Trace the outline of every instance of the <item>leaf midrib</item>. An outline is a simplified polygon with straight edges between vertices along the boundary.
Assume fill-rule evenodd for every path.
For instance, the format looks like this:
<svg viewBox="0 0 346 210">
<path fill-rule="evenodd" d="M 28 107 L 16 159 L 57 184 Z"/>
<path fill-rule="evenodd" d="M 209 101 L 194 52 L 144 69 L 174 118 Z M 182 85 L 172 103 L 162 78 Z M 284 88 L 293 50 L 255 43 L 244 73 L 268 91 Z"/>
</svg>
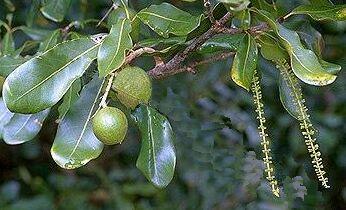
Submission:
<svg viewBox="0 0 346 210">
<path fill-rule="evenodd" d="M 71 159 L 72 156 L 76 151 L 79 145 L 86 130 L 88 124 L 91 118 L 92 114 L 93 111 L 100 94 L 104 83 L 105 81 L 105 79 L 103 79 L 102 84 L 101 84 L 97 94 L 95 98 L 88 114 L 88 116 L 84 124 L 80 135 L 79 136 L 78 141 L 77 139 L 76 144 L 71 152 L 71 153 L 68 158 L 69 159 Z"/>
<path fill-rule="evenodd" d="M 164 16 L 160 15 L 150 12 L 145 11 L 141 11 L 140 13 L 150 15 L 155 16 L 159 18 L 160 18 L 173 22 L 188 23 L 190 22 L 185 21 L 172 19 Z"/>
<path fill-rule="evenodd" d="M 115 59 L 119 52 L 122 38 L 123 35 L 121 34 L 123 34 L 124 26 L 126 20 L 125 18 L 122 22 L 119 35 L 117 46 L 116 51 L 111 61 L 111 63 L 110 61 L 106 69 L 104 70 L 109 71 L 110 66 L 112 65 Z"/>
<path fill-rule="evenodd" d="M 148 116 L 148 125 L 149 141 L 151 142 L 152 150 L 151 154 L 152 154 L 153 165 L 154 169 L 154 173 L 153 177 L 157 177 L 157 171 L 156 164 L 157 164 L 156 160 L 155 156 L 156 158 L 155 148 L 155 144 L 154 140 L 153 135 L 152 120 L 150 116 L 151 115 L 150 112 L 151 112 L 147 106 L 146 110 L 147 108 Z"/>
<path fill-rule="evenodd" d="M 14 103 L 17 102 L 24 97 L 33 91 L 41 85 L 50 79 L 54 76 L 59 73 L 69 65 L 83 56 L 91 51 L 95 48 L 99 46 L 101 44 L 97 44 L 95 45 L 84 52 L 78 56 L 74 58 L 63 66 L 58 69 L 58 70 L 54 72 L 46 78 L 33 87 L 31 88 L 27 91 L 21 95 L 15 100 L 14 99 Z"/>
</svg>

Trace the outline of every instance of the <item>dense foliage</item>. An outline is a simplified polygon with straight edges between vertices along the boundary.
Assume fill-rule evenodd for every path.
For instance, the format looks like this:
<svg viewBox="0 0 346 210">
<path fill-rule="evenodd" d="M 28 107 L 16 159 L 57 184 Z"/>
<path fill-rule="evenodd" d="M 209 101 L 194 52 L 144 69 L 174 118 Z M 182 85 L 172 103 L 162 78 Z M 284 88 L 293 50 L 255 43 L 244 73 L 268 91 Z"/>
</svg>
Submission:
<svg viewBox="0 0 346 210">
<path fill-rule="evenodd" d="M 25 144 L 18 146 L 0 146 L 1 173 L 0 206 L 6 209 L 99 209 L 196 209 L 292 209 L 341 208 L 345 203 L 345 188 L 342 184 L 345 170 L 345 147 L 341 141 L 345 133 L 345 112 L 344 73 L 338 73 L 345 65 L 346 5 L 326 0 L 292 1 L 239 0 L 150 2 L 144 1 L 38 1 L 6 1 L 0 4 L 1 43 L 0 48 L 0 75 L 2 90 L 0 105 L 0 137 L 9 145 Z M 48 157 L 52 158 L 62 169 L 57 168 Z M 104 146 L 121 142 L 118 146 Z M 117 128 L 118 132 L 112 132 L 112 128 Z M 127 131 L 126 141 L 122 142 Z"/>
</svg>

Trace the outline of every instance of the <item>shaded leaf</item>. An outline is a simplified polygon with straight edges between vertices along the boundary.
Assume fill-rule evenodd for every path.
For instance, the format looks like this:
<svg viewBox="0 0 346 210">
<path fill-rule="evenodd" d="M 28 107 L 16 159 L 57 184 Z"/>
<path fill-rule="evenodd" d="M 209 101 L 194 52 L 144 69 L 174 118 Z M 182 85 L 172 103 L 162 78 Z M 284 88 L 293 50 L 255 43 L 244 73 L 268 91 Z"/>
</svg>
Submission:
<svg viewBox="0 0 346 210">
<path fill-rule="evenodd" d="M 297 81 L 289 81 L 290 77 L 285 79 L 284 79 L 282 75 L 283 74 L 280 74 L 279 79 L 279 88 L 280 100 L 283 106 L 290 115 L 299 120 L 301 115 L 300 113 L 299 106 L 295 103 L 297 96 L 294 96 L 294 94 L 299 96 L 302 94 L 300 90 L 300 88 L 291 88 L 296 86 L 292 85 L 294 84 L 298 86 Z M 288 85 L 288 82 L 292 83 Z"/>
<path fill-rule="evenodd" d="M 15 51 L 15 47 L 13 38 L 12 33 L 11 31 L 8 31 L 4 36 L 1 41 L 1 49 L 2 55 L 7 55 L 11 54 Z"/>
<path fill-rule="evenodd" d="M 151 107 L 145 105 L 141 105 L 134 111 L 133 115 L 141 134 L 142 144 L 139 156 L 136 165 L 151 183 L 153 183 L 156 187 L 163 188 L 167 186 L 173 178 L 176 162 L 176 157 L 173 143 L 174 139 L 174 134 L 170 124 L 167 118 Z"/>
<path fill-rule="evenodd" d="M 125 60 L 126 55 L 126 51 L 132 48 L 132 41 L 130 36 L 131 28 L 130 22 L 128 19 L 124 19 L 113 26 L 108 36 L 104 40 L 99 49 L 97 57 L 99 73 L 100 77 L 103 77 L 116 70 L 122 66 Z"/>
<path fill-rule="evenodd" d="M 49 0 L 51 1 L 47 1 L 42 5 L 44 6 L 40 9 L 44 17 L 46 17 L 46 18 L 56 22 L 61 22 L 64 18 L 64 17 L 68 10 L 71 2 L 71 0 Z"/>
<path fill-rule="evenodd" d="M 169 34 L 173 34 L 179 36 L 185 36 L 191 32 L 197 27 L 199 26 L 200 22 L 200 17 L 193 16 L 186 12 L 181 10 L 170 4 L 166 3 L 163 3 L 159 5 L 153 5 L 148 8 L 142 10 L 137 14 L 141 21 L 146 24 L 157 33 L 162 36 L 168 38 Z"/>
<path fill-rule="evenodd" d="M 287 53 L 283 47 L 281 47 L 279 40 L 278 40 L 270 34 L 268 33 L 264 33 L 262 34 L 256 38 L 257 43 L 260 45 L 260 50 L 261 54 L 265 59 L 273 61 L 285 60 L 289 57 Z"/>
<path fill-rule="evenodd" d="M 249 90 L 255 71 L 257 64 L 258 55 L 258 51 L 255 40 L 248 34 L 246 34 L 243 39 L 234 58 L 231 71 L 231 77 L 234 82 L 238 85 L 246 89 L 247 90 Z"/>
<path fill-rule="evenodd" d="M 77 78 L 81 77 L 90 64 L 96 57 L 99 44 L 94 41 L 90 38 L 82 38 L 69 41 L 59 44 L 42 54 L 34 57 L 17 68 L 8 76 L 4 83 L 3 96 L 8 108 L 13 112 L 24 113 L 36 113 L 52 106 L 60 100 Z M 26 75 L 32 75 L 29 77 Z"/>
<path fill-rule="evenodd" d="M 290 14 L 304 14 L 308 15 L 314 19 L 319 21 L 323 20 L 344 21 L 346 20 L 346 4 L 342 5 L 303 5 L 298 7 L 293 10 Z"/>
<path fill-rule="evenodd" d="M 156 50 L 156 53 L 166 53 L 170 51 L 171 50 L 175 49 L 180 45 L 184 43 L 185 43 L 186 37 L 181 36 L 179 37 L 161 38 L 152 38 L 141 40 L 137 45 L 141 47 L 148 47 L 152 48 Z"/>
<path fill-rule="evenodd" d="M 207 41 L 199 48 L 198 52 L 201 53 L 213 53 L 217 51 L 236 51 L 240 45 L 240 43 L 243 39 L 244 38 L 244 34 L 240 34 L 230 35 L 232 36 L 225 34 L 220 34 L 213 37 Z"/>
<path fill-rule="evenodd" d="M 274 5 L 274 1 L 273 4 L 268 3 L 266 0 L 250 0 L 252 4 L 252 6 L 253 6 L 261 10 L 264 10 L 270 12 L 273 16 L 277 17 L 278 15 L 278 13 Z"/>
<path fill-rule="evenodd" d="M 92 130 L 92 122 L 91 120 L 98 107 L 99 99 L 101 95 L 101 91 L 104 81 L 99 79 L 96 77 L 84 87 L 79 98 L 73 105 L 59 124 L 55 139 L 51 149 L 51 154 L 55 162 L 61 167 L 67 169 L 72 169 L 80 167 L 86 164 L 91 160 L 97 158 L 101 153 L 103 149 L 103 145 L 94 134 Z"/>
<path fill-rule="evenodd" d="M 52 31 L 51 34 L 42 42 L 41 42 L 39 47 L 38 52 L 44 52 L 53 47 L 57 44 L 61 35 L 61 30 L 59 29 Z"/>
<path fill-rule="evenodd" d="M 70 108 L 75 102 L 79 97 L 79 92 L 81 89 L 81 80 L 79 79 L 75 80 L 72 85 L 64 96 L 62 104 L 59 106 L 58 110 L 59 114 L 58 121 L 60 121 L 63 119 Z"/>
<path fill-rule="evenodd" d="M 6 77 L 14 70 L 28 60 L 30 58 L 26 58 L 20 57 L 15 58 L 11 56 L 2 56 L 4 57 L 0 57 L 0 76 L 5 77 Z"/>
<path fill-rule="evenodd" d="M 19 114 L 15 113 L 12 117 L 10 121 L 4 126 L 3 131 L 3 140 L 8 144 L 12 145 L 21 144 L 31 140 L 38 134 L 41 129 L 43 122 L 48 115 L 48 114 L 50 110 L 48 109 L 38 113 L 29 115 Z"/>
<path fill-rule="evenodd" d="M 52 32 L 50 30 L 35 28 L 24 26 L 20 26 L 22 27 L 18 27 L 18 29 L 22 30 L 25 34 L 29 36 L 31 39 L 36 40 L 38 41 L 43 40 L 48 36 L 46 35 Z"/>
</svg>

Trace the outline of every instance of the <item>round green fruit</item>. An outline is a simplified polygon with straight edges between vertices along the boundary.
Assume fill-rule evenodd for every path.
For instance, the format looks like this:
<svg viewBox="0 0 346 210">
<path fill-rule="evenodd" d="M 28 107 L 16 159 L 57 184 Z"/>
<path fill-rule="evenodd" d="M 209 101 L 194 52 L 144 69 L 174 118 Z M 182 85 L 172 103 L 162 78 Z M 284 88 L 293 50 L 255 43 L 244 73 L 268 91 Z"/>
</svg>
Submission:
<svg viewBox="0 0 346 210">
<path fill-rule="evenodd" d="M 129 108 L 134 109 L 138 104 L 143 103 L 148 103 L 151 97 L 152 87 L 150 79 L 144 70 L 138 67 L 126 67 L 118 73 L 113 82 L 112 88 L 116 93 L 118 98 L 122 104 Z"/>
<path fill-rule="evenodd" d="M 105 144 L 108 145 L 112 145 L 121 143 L 124 139 L 126 135 L 128 127 L 128 124 L 126 116 L 121 110 L 113 107 L 107 107 L 100 109 L 96 114 L 93 119 L 92 122 L 93 131 L 96 137 Z"/>
</svg>

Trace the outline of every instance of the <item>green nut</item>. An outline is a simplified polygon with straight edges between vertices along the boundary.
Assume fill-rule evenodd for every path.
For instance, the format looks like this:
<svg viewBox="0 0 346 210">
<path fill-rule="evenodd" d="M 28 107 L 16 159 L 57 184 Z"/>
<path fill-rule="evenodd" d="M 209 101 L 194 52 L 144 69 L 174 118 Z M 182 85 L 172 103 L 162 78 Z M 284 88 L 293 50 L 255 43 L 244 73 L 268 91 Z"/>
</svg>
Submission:
<svg viewBox="0 0 346 210">
<path fill-rule="evenodd" d="M 112 88 L 116 93 L 118 98 L 122 104 L 129 108 L 134 109 L 138 104 L 143 103 L 148 103 L 151 97 L 152 87 L 150 79 L 144 70 L 138 67 L 126 67 L 118 73 L 113 82 Z"/>
<path fill-rule="evenodd" d="M 112 145 L 121 143 L 124 139 L 126 135 L 128 127 L 128 124 L 126 116 L 120 109 L 112 107 L 107 107 L 100 109 L 96 114 L 93 119 L 92 122 L 93 131 L 96 137 L 102 142 L 107 145 Z"/>
</svg>

